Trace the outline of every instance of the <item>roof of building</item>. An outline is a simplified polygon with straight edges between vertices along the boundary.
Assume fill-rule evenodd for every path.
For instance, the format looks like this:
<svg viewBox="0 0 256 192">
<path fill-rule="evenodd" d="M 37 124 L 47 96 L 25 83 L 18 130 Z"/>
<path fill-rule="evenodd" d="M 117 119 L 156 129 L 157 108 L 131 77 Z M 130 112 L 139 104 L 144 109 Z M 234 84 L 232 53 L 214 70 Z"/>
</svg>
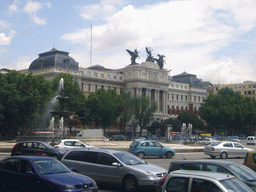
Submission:
<svg viewBox="0 0 256 192">
<path fill-rule="evenodd" d="M 190 87 L 195 88 L 204 88 L 204 84 L 202 80 L 197 78 L 197 76 L 195 75 L 184 72 L 178 75 L 173 76 L 172 81 L 177 82 L 186 83 L 190 85 Z"/>
<path fill-rule="evenodd" d="M 38 54 L 40 56 L 32 62 L 29 67 L 29 70 L 40 70 L 45 68 L 49 68 L 53 67 L 60 68 L 75 70 L 78 70 L 79 67 L 78 62 L 77 62 L 71 57 L 70 57 L 68 52 L 61 51 L 54 48 L 50 50 L 49 51 Z"/>
</svg>

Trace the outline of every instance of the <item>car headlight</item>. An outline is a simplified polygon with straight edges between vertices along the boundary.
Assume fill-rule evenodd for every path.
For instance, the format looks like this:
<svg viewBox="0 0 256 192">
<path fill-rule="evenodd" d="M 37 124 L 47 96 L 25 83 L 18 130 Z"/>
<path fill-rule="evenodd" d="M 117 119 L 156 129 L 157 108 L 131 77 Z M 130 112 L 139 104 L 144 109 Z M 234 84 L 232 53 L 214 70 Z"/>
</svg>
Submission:
<svg viewBox="0 0 256 192">
<path fill-rule="evenodd" d="M 65 185 L 61 187 L 64 189 L 75 189 L 77 188 L 73 185 Z"/>
<path fill-rule="evenodd" d="M 146 172 L 146 174 L 150 177 L 154 178 L 158 178 L 156 174 L 151 172 Z"/>
</svg>

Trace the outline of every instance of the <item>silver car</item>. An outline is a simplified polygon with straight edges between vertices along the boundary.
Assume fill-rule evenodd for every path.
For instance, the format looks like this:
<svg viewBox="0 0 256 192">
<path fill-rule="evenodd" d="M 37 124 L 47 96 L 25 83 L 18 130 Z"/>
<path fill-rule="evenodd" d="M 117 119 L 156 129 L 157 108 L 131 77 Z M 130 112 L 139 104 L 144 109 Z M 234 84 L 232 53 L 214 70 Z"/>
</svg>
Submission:
<svg viewBox="0 0 256 192">
<path fill-rule="evenodd" d="M 68 151 L 62 159 L 61 162 L 73 170 L 90 177 L 96 181 L 99 186 L 103 184 L 110 184 L 111 186 L 116 185 L 122 187 L 122 191 L 137 191 L 141 188 L 150 188 L 148 189 L 156 188 L 159 181 L 163 176 L 167 174 L 167 170 L 161 167 L 151 164 L 145 162 L 136 156 L 132 154 L 125 151 L 111 150 L 92 148 L 88 148 L 86 149 L 77 149 L 70 151 Z"/>
<path fill-rule="evenodd" d="M 212 158 L 214 158 L 218 155 L 221 159 L 225 159 L 231 156 L 236 157 L 245 157 L 247 152 L 251 151 L 255 151 L 254 150 L 249 148 L 245 148 L 244 146 L 239 143 L 235 142 L 216 142 L 205 146 L 204 154 L 207 155 L 208 155 Z"/>
<path fill-rule="evenodd" d="M 253 190 L 248 187 L 248 186 L 238 179 L 231 175 L 219 173 L 207 172 L 198 171 L 178 170 L 179 171 L 174 171 L 169 174 L 166 180 L 162 189 L 162 192 L 178 192 L 176 191 L 188 192 L 236 192 L 234 191 L 241 192 L 253 192 Z"/>
</svg>

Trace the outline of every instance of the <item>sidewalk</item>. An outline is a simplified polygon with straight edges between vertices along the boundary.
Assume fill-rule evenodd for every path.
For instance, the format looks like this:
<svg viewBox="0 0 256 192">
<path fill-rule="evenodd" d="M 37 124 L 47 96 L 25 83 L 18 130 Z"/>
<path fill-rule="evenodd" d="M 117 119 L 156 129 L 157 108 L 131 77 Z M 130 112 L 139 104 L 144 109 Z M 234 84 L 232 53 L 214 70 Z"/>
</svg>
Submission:
<svg viewBox="0 0 256 192">
<path fill-rule="evenodd" d="M 132 141 L 88 141 L 86 143 L 96 147 L 105 148 L 110 148 L 117 149 L 128 150 L 129 146 L 130 145 Z M 192 152 L 201 152 L 206 148 L 203 146 L 192 146 L 180 144 L 165 143 L 159 142 L 161 143 L 165 146 L 172 148 L 177 152 L 175 153 Z M 7 153 L 11 152 L 11 151 L 13 147 L 16 143 L 14 142 L 6 142 L 0 141 L 0 152 L 4 152 Z"/>
</svg>

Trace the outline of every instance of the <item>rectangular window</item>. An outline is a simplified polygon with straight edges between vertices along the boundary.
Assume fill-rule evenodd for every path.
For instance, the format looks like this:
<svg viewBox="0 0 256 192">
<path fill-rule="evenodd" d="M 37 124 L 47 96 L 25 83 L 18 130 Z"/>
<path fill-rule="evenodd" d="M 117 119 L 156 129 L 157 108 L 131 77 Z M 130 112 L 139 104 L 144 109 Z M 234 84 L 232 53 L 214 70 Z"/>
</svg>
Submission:
<svg viewBox="0 0 256 192">
<path fill-rule="evenodd" d="M 94 73 L 94 77 L 97 77 L 99 75 L 96 73 Z"/>
</svg>

